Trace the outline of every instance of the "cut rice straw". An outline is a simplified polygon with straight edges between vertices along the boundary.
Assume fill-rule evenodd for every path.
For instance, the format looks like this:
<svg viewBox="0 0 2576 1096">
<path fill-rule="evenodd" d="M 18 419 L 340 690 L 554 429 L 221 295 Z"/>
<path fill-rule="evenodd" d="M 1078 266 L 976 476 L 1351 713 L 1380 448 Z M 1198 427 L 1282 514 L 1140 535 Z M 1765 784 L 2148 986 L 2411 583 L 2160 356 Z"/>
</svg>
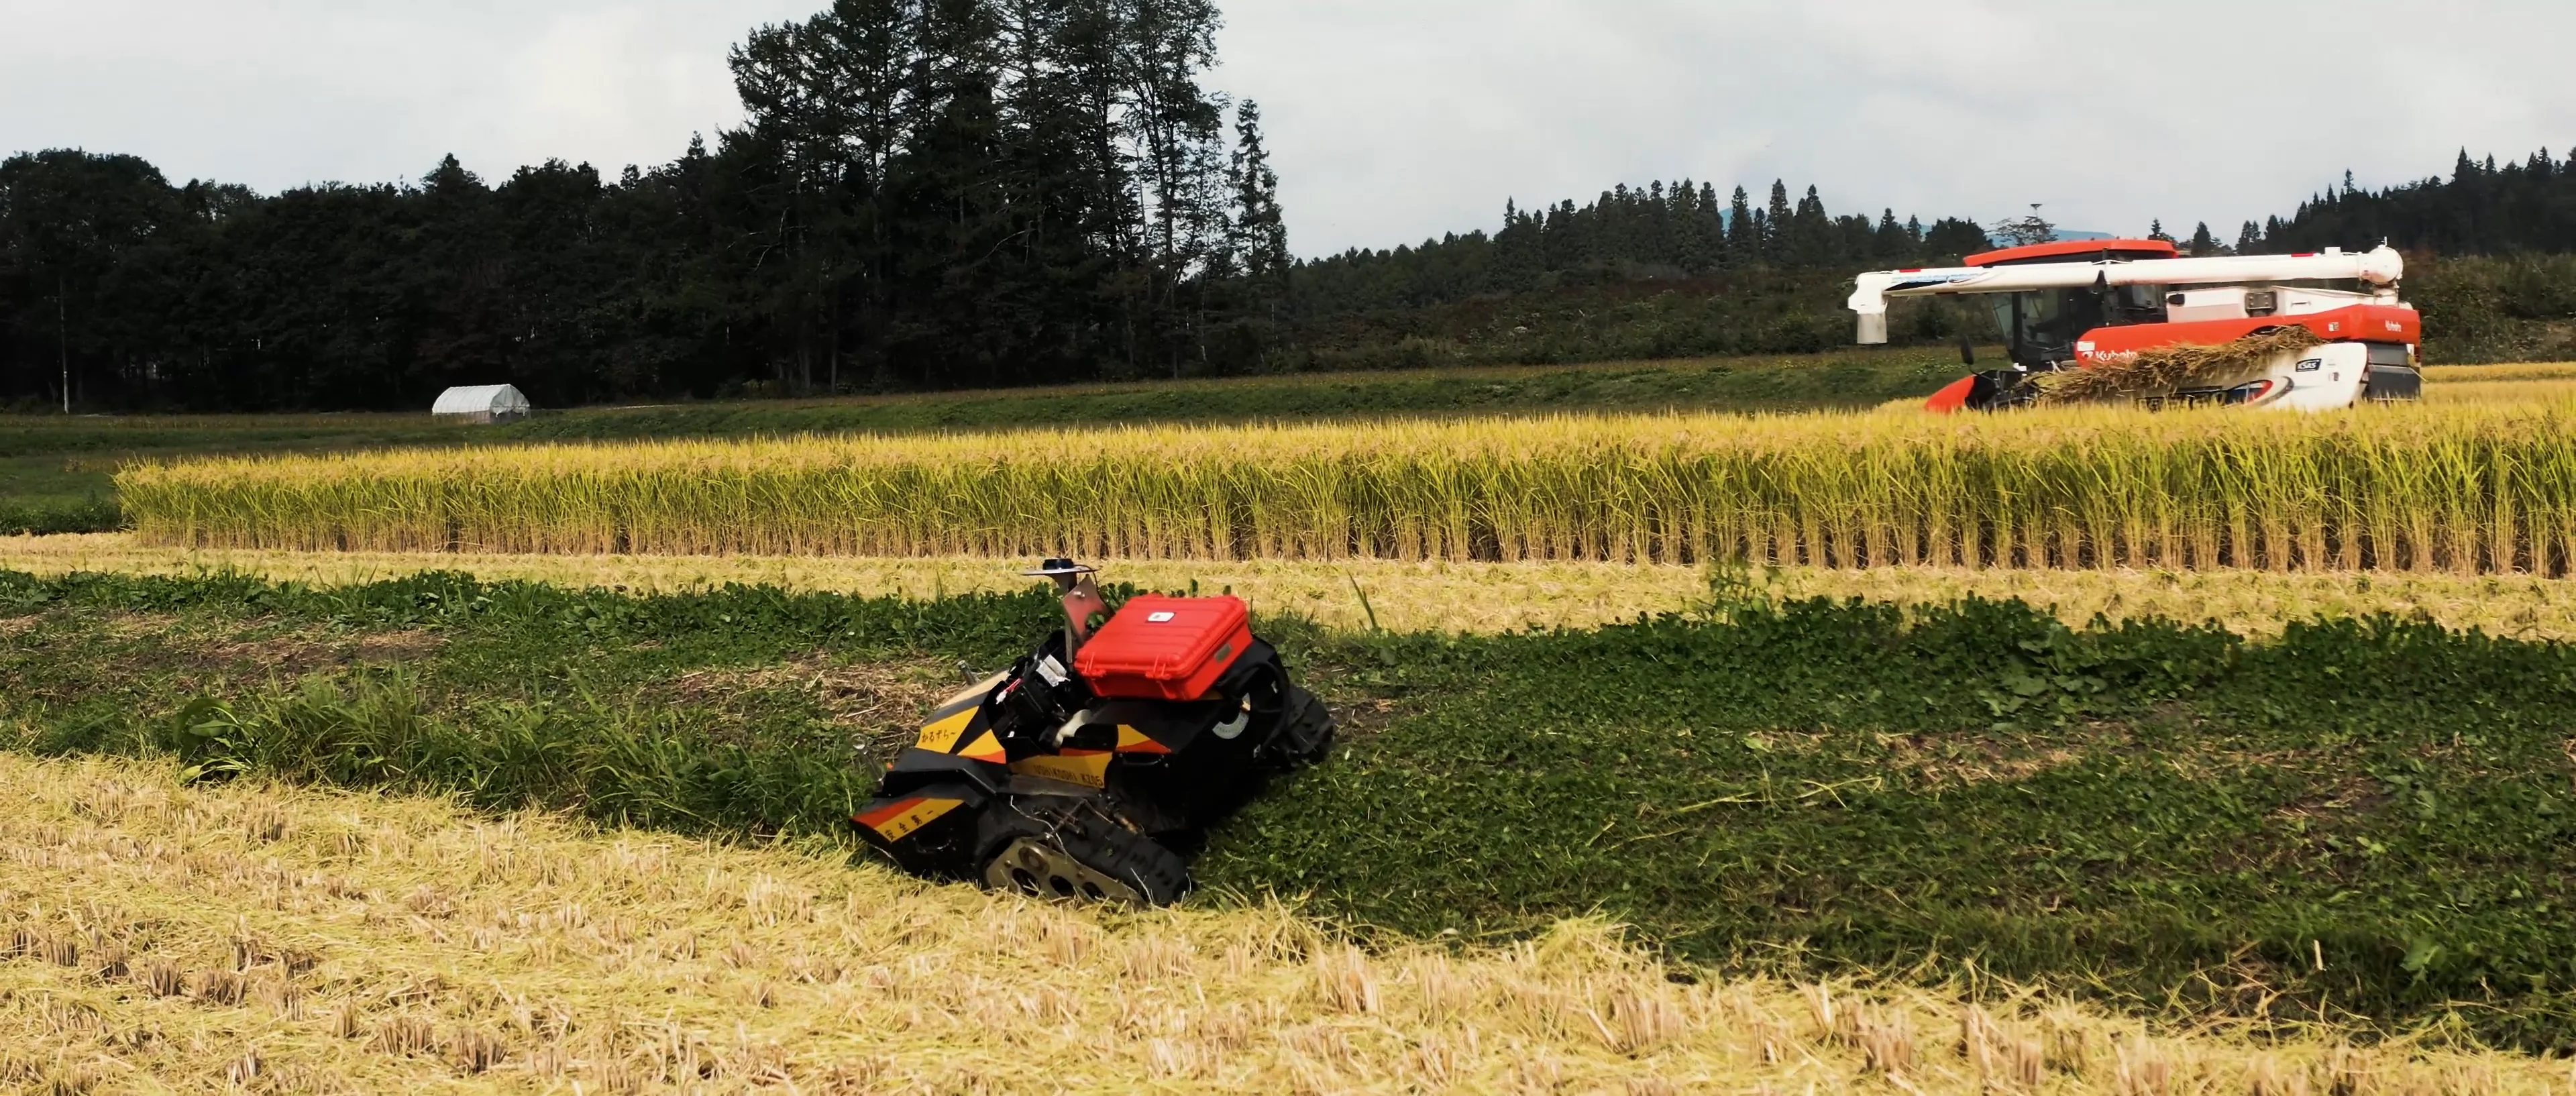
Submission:
<svg viewBox="0 0 2576 1096">
<path fill-rule="evenodd" d="M 2292 621 L 2389 615 L 2523 639 L 2576 640 L 2576 582 L 2536 577 L 2343 573 L 2283 574 L 2235 569 L 2057 571 L 1907 567 L 1854 570 L 1775 566 L 1750 572 L 1761 594 L 1777 602 L 1822 597 L 1915 606 L 1945 604 L 1970 597 L 2024 600 L 2079 628 L 2095 618 L 2215 621 L 2247 636 L 2275 635 Z M 1099 559 L 1109 581 L 1167 592 L 1236 593 L 1267 617 L 1303 617 L 1329 627 L 1359 631 L 1375 621 L 1390 631 L 1483 634 L 1551 627 L 1591 627 L 1695 608 L 1708 594 L 1706 575 L 1689 567 L 1582 562 L 1226 561 Z M 0 538 L 0 567 L 49 576 L 79 571 L 176 576 L 226 572 L 326 586 L 396 579 L 432 570 L 468 572 L 486 580 L 667 592 L 735 583 L 862 595 L 920 597 L 1025 590 L 1024 561 L 982 557 L 578 556 L 421 553 L 327 553 L 154 547 L 122 533 Z"/>
<path fill-rule="evenodd" d="M 870 866 L 851 868 L 838 846 L 747 848 L 577 827 L 549 817 L 477 817 L 440 801 L 244 784 L 188 787 L 166 766 L 0 754 L 0 844 L 11 858 L 0 901 L 0 1085 L 38 1091 L 213 1089 L 312 1091 L 1277 1092 L 1990 1092 L 2544 1092 L 2567 1075 L 2562 1062 L 2400 1039 L 2358 1048 L 2331 1030 L 2149 1025 L 2034 991 L 1960 995 L 1898 985 L 1798 985 L 1668 968 L 1601 923 L 1574 922 L 1508 947 L 1360 946 L 1277 906 L 1103 914 L 919 883 Z"/>
<path fill-rule="evenodd" d="M 2175 345 L 2150 349 L 2134 355 L 2040 376 L 2041 402 L 2052 405 L 2120 401 L 2196 388 L 2228 388 L 2260 377 L 2274 361 L 2323 344 L 2323 340 L 2305 327 L 2290 327 L 2268 334 L 2250 336 L 2219 345 Z"/>
</svg>

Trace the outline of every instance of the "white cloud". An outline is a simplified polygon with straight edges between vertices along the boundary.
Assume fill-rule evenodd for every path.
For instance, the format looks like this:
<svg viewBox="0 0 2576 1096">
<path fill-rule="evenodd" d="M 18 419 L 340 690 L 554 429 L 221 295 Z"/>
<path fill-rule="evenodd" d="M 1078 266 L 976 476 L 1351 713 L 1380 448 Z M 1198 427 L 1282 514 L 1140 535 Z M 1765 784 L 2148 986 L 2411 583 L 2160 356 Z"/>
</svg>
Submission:
<svg viewBox="0 0 2576 1096">
<path fill-rule="evenodd" d="M 615 167 L 674 158 L 692 134 L 738 121 L 724 51 L 755 25 L 809 15 L 817 0 L 554 0 L 550 2 L 341 0 L 0 0 L 0 150 L 73 146 L 143 155 L 175 178 L 214 177 L 269 191 L 313 181 L 375 182 L 419 177 L 450 151 L 488 177 L 551 157 Z"/>
<path fill-rule="evenodd" d="M 2038 200 L 2068 226 L 2135 232 L 2155 217 L 2176 228 L 2281 213 L 2349 168 L 2373 185 L 2446 172 L 2458 148 L 2513 157 L 2576 140 L 2576 84 L 2558 75 L 2563 43 L 2576 39 L 2576 6 L 2550 2 L 2165 0 L 2149 5 L 2027 0 L 1811 0 L 1771 3 L 1676 0 L 1230 0 L 1218 86 L 1264 103 L 1297 250 L 1307 255 L 1497 224 L 1504 200 L 1586 199 L 1614 183 L 1686 176 L 1761 190 L 1775 177 L 1820 185 L 1832 208 L 1997 218 Z M 143 154 L 176 178 L 214 177 L 271 190 L 310 181 L 415 179 L 450 150 L 490 178 L 551 156 L 615 168 L 671 159 L 690 136 L 737 120 L 723 53 L 753 25 L 810 15 L 824 0 L 0 0 L 0 151 L 65 146 Z"/>
<path fill-rule="evenodd" d="M 579 160 L 569 150 L 590 147 L 610 154 L 592 157 L 607 174 L 627 162 L 650 164 L 675 157 L 686 136 L 674 124 L 686 119 L 700 119 L 692 128 L 707 133 L 739 116 L 722 44 L 664 39 L 665 24 L 650 11 L 637 8 L 601 8 L 558 14 L 510 58 L 493 105 L 507 118 L 506 139 L 525 159 L 550 155 Z"/>
<path fill-rule="evenodd" d="M 1531 203 L 1590 196 L 1614 182 L 1686 176 L 1761 189 L 1774 177 L 1821 185 L 1831 207 L 1998 218 L 2036 200 L 2069 226 L 2140 232 L 2152 217 L 2183 227 L 2204 219 L 2231 236 L 2237 221 L 2290 210 L 2347 168 L 2380 185 L 2447 171 L 2458 147 L 2513 156 L 2576 139 L 2576 92 L 2554 55 L 2576 31 L 2576 5 L 2490 2 L 2163 0 L 2156 4 L 2071 4 L 2056 0 L 1807 0 L 1797 3 L 1577 0 L 1344 2 L 1233 0 L 1223 83 L 1262 102 L 1286 170 L 1284 197 L 1299 252 L 1309 254 L 1494 224 L 1506 195 Z"/>
</svg>

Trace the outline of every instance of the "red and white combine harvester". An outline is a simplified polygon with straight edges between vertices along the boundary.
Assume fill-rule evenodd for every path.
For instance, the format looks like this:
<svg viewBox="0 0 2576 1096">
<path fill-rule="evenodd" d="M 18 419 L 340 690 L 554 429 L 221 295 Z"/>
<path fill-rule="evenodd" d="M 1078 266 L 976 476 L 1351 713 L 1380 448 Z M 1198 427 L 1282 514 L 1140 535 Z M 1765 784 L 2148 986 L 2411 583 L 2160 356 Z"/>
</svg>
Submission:
<svg viewBox="0 0 2576 1096">
<path fill-rule="evenodd" d="M 1926 404 L 1934 412 L 2013 407 L 2083 392 L 2095 400 L 2110 395 L 2152 406 L 2218 404 L 2314 411 L 2349 407 L 2361 401 L 2419 399 L 2420 314 L 2398 298 L 2404 259 L 2388 246 L 2361 253 L 2183 258 L 2172 243 L 2156 240 L 2087 240 L 2017 247 L 1969 257 L 1964 267 L 1860 274 L 1849 306 L 1858 316 L 1858 343 L 1887 343 L 1889 298 L 1989 294 L 2013 367 L 1982 372 L 1945 388 Z M 2093 370 L 2091 378 L 2060 375 Z"/>
</svg>

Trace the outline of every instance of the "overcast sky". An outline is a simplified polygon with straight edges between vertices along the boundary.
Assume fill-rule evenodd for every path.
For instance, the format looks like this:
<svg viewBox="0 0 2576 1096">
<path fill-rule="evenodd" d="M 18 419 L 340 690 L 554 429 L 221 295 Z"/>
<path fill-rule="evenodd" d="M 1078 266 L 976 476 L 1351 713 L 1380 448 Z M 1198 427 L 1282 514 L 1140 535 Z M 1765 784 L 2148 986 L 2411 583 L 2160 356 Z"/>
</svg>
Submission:
<svg viewBox="0 0 2576 1096">
<path fill-rule="evenodd" d="M 1507 196 L 1535 205 L 1653 178 L 1820 185 L 1831 209 L 2003 218 L 2036 201 L 2067 228 L 2141 233 L 2151 217 L 2180 232 L 2205 219 L 2229 238 L 2240 221 L 2283 212 L 2348 168 L 2367 186 L 2447 171 L 2459 147 L 2510 158 L 2576 144 L 2576 82 L 2564 73 L 2576 12 L 2566 0 L 2157 0 L 2148 4 L 2055 0 L 1806 0 L 1766 4 L 1675 0 L 1229 0 L 1217 87 L 1264 104 L 1296 251 L 1310 255 L 1495 225 Z M 738 119 L 723 54 L 751 25 L 809 15 L 823 0 L 0 0 L 0 151 L 68 146 L 143 154 L 175 179 L 213 177 L 270 191 L 307 182 L 414 179 L 450 150 L 488 178 L 551 156 L 615 167 L 671 159 L 694 131 L 710 133 Z"/>
</svg>

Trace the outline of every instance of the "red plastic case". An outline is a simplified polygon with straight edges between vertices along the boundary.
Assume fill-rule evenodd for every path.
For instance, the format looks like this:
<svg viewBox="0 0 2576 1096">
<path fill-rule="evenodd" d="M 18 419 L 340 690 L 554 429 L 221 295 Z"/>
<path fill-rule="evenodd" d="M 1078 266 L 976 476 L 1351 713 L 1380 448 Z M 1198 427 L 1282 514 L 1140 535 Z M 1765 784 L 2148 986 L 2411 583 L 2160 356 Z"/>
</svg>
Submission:
<svg viewBox="0 0 2576 1096">
<path fill-rule="evenodd" d="M 1079 648 L 1075 669 L 1097 695 L 1113 698 L 1191 701 L 1206 697 L 1216 682 L 1253 643 L 1246 603 L 1236 597 L 1185 598 L 1141 594 L 1128 600 L 1119 611 Z"/>
</svg>

